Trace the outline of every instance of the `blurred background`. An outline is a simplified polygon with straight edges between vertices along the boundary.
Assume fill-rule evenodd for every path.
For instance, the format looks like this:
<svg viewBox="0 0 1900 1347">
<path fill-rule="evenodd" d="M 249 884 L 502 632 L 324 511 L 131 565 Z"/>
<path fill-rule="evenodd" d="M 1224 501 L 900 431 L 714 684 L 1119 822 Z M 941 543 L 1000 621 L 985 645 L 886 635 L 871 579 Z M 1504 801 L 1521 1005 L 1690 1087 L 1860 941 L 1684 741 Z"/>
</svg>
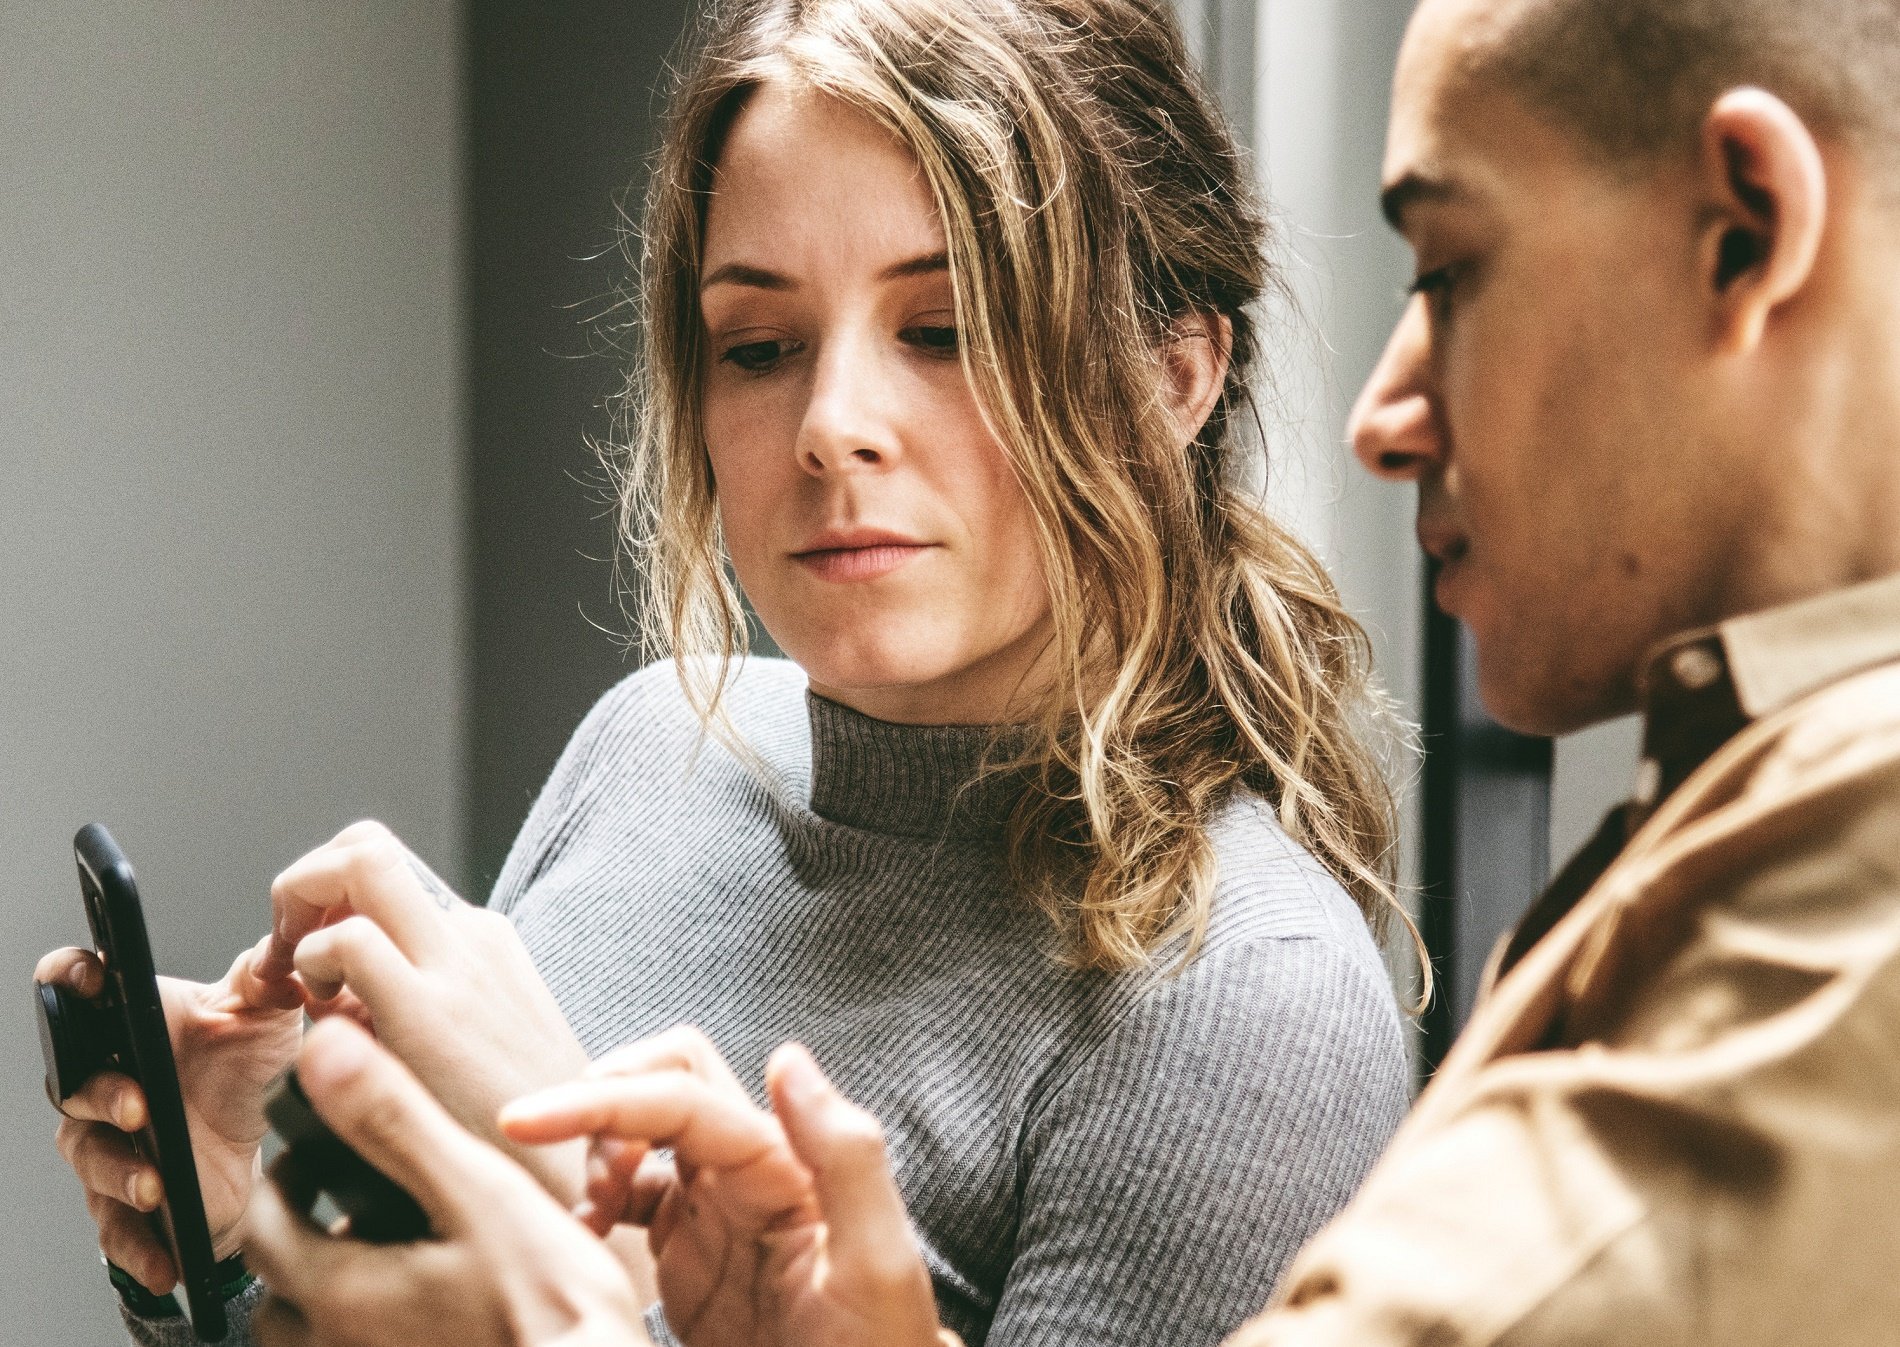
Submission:
<svg viewBox="0 0 1900 1347">
<path fill-rule="evenodd" d="M 666 64 L 692 8 L 685 0 L 505 4 L 484 0 L 0 3 L 0 577 L 0 930 L 18 988 L 0 1038 L 0 1209 L 11 1213 L 0 1264 L 10 1294 L 0 1344 L 115 1342 L 121 1332 L 77 1185 L 55 1154 L 26 982 L 39 953 L 84 938 L 69 838 L 87 820 L 106 822 L 136 863 L 161 968 L 208 980 L 266 929 L 271 876 L 355 818 L 381 817 L 471 897 L 483 897 L 536 790 L 588 705 L 636 664 L 611 587 L 612 519 L 588 437 L 603 435 L 629 357 L 610 340 L 624 208 L 638 201 Z M 1429 614 L 1411 529 L 1412 493 L 1366 481 L 1343 450 L 1343 417 L 1398 311 L 1410 260 L 1378 220 L 1376 201 L 1388 79 L 1410 0 L 1180 0 L 1184 25 L 1271 191 L 1299 307 L 1277 324 L 1269 487 L 1276 506 L 1321 549 L 1372 632 L 1388 686 L 1425 730 L 1426 762 L 1408 762 L 1408 868 L 1449 991 L 1420 1024 L 1420 1068 L 1427 1071 L 1461 1018 L 1489 941 L 1627 786 L 1636 751 L 1628 724 L 1553 745 L 1505 735 L 1474 706 L 1457 632 Z"/>
</svg>

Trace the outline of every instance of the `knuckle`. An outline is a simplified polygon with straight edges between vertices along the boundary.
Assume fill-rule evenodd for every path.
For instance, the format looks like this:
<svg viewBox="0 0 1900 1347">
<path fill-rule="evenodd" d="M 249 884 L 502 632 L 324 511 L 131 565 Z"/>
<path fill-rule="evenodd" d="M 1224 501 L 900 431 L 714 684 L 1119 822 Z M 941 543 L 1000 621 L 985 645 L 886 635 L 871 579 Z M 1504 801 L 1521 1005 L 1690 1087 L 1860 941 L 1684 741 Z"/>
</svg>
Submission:
<svg viewBox="0 0 1900 1347">
<path fill-rule="evenodd" d="M 409 1133 L 409 1115 L 402 1101 L 390 1093 L 377 1091 L 353 1103 L 348 1110 L 350 1119 L 360 1133 L 400 1152 L 407 1149 L 405 1143 Z"/>
<path fill-rule="evenodd" d="M 514 940 L 514 929 L 512 923 L 502 914 L 483 907 L 465 904 L 461 914 L 471 925 L 470 929 L 476 937 L 488 944 L 496 945 Z"/>
<path fill-rule="evenodd" d="M 718 1058 L 718 1050 L 709 1035 L 695 1024 L 681 1024 L 668 1031 L 664 1037 L 668 1040 L 667 1046 L 695 1064 Z"/>
<path fill-rule="evenodd" d="M 385 829 L 381 833 L 365 837 L 351 848 L 349 866 L 353 877 L 361 882 L 404 864 L 408 852 L 395 837 Z"/>
<path fill-rule="evenodd" d="M 322 947 L 330 950 L 355 953 L 380 934 L 380 929 L 370 917 L 359 914 L 353 915 L 318 933 L 327 943 Z"/>
<path fill-rule="evenodd" d="M 880 1241 L 865 1257 L 865 1264 L 860 1274 L 877 1289 L 880 1299 L 889 1297 L 894 1293 L 911 1290 L 919 1280 L 919 1257 L 913 1247 L 892 1241 Z"/>
</svg>

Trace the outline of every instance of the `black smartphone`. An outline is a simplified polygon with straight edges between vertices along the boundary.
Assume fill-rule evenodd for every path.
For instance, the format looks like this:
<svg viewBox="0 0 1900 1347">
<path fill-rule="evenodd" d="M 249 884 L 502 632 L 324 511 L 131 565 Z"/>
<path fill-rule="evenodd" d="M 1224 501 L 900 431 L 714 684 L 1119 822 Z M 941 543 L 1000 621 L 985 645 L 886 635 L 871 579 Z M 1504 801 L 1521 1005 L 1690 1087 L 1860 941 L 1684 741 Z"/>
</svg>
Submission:
<svg viewBox="0 0 1900 1347">
<path fill-rule="evenodd" d="M 157 1168 L 163 1187 L 163 1200 L 151 1217 L 152 1227 L 173 1253 L 194 1334 L 209 1344 L 226 1337 L 227 1324 L 187 1121 L 137 886 L 131 865 L 105 828 L 89 823 L 73 839 L 82 896 L 95 950 L 104 966 L 105 986 L 99 997 L 88 1000 L 69 987 L 35 982 L 35 993 L 49 1096 L 56 1108 L 102 1070 L 117 1070 L 138 1082 L 148 1103 L 148 1122 L 133 1140 L 138 1154 Z"/>
<path fill-rule="evenodd" d="M 318 1196 L 327 1196 L 348 1220 L 347 1235 L 371 1243 L 406 1243 L 426 1238 L 431 1232 L 426 1215 L 410 1194 L 372 1165 L 333 1132 L 310 1104 L 293 1067 L 283 1076 L 266 1101 L 265 1116 L 286 1147 L 273 1167 L 273 1176 L 291 1204 L 309 1215 Z"/>
</svg>

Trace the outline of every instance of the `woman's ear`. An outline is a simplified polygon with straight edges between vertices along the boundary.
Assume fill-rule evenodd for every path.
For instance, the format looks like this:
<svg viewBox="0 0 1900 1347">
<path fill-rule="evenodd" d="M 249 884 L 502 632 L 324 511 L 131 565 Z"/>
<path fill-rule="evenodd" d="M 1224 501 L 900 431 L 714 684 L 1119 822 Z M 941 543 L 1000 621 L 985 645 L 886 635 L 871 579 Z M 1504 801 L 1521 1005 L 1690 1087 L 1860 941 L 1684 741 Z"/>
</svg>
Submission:
<svg viewBox="0 0 1900 1347">
<path fill-rule="evenodd" d="M 1162 354 L 1168 404 L 1180 431 L 1183 448 L 1199 435 L 1221 396 L 1229 364 L 1233 331 L 1231 319 L 1223 315 L 1193 313 L 1175 321 Z"/>
<path fill-rule="evenodd" d="M 1713 197 L 1701 247 L 1703 272 L 1715 313 L 1719 346 L 1732 354 L 1744 354 L 1758 345 L 1774 312 L 1801 292 L 1813 275 L 1828 217 L 1828 179 L 1818 142 L 1800 117 L 1782 100 L 1759 88 L 1743 88 L 1726 93 L 1712 108 L 1703 126 L 1702 173 Z"/>
</svg>

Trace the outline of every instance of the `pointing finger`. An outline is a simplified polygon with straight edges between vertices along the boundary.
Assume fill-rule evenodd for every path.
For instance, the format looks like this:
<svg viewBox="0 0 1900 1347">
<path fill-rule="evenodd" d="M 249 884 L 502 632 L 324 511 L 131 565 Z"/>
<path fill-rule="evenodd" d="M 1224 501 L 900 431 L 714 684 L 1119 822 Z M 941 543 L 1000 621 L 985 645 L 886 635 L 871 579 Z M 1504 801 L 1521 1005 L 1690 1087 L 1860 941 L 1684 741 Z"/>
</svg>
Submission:
<svg viewBox="0 0 1900 1347">
<path fill-rule="evenodd" d="M 583 1074 L 587 1077 L 630 1076 L 659 1071 L 685 1071 L 729 1094 L 749 1100 L 744 1087 L 710 1038 L 695 1026 L 681 1025 L 645 1039 L 615 1049 L 591 1064 Z"/>
<path fill-rule="evenodd" d="M 927 1293 L 929 1284 L 901 1196 L 890 1171 L 883 1129 L 874 1116 L 846 1100 L 827 1079 L 805 1048 L 788 1044 L 777 1051 L 768 1065 L 768 1084 L 775 1109 L 799 1159 L 810 1168 L 837 1265 L 883 1288 L 913 1290 L 920 1280 Z"/>
<path fill-rule="evenodd" d="M 287 975 L 294 962 L 294 952 L 303 939 L 326 924 L 335 913 L 352 912 L 369 916 L 411 957 L 429 946 L 429 936 L 437 928 L 444 912 L 460 903 L 389 829 L 379 823 L 365 822 L 344 830 L 332 842 L 304 856 L 276 878 L 272 886 L 273 929 L 270 947 L 258 970 L 261 977 L 276 979 Z"/>
</svg>

